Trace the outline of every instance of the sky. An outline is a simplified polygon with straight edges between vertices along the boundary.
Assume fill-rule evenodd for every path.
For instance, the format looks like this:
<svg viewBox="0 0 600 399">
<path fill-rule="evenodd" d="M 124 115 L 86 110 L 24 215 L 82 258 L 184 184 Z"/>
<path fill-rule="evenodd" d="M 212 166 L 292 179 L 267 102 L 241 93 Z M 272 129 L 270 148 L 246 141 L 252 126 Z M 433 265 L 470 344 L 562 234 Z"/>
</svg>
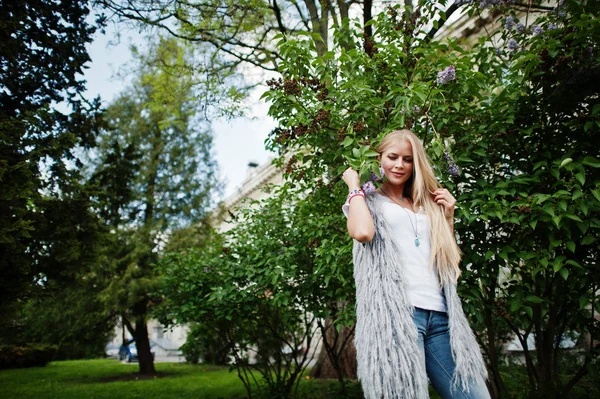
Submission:
<svg viewBox="0 0 600 399">
<path fill-rule="evenodd" d="M 214 137 L 214 154 L 219 166 L 220 179 L 223 185 L 224 198 L 234 193 L 244 180 L 248 171 L 248 163 L 253 162 L 260 164 L 270 161 L 273 155 L 265 150 L 264 142 L 269 132 L 276 126 L 276 122 L 267 115 L 268 105 L 258 99 L 267 88 L 259 85 L 251 94 L 246 103 L 250 111 L 244 117 L 228 121 L 223 118 L 213 121 L 212 126 Z M 97 31 L 94 42 L 89 46 L 89 53 L 92 60 L 84 74 L 84 78 L 87 82 L 87 89 L 88 99 L 99 95 L 106 106 L 127 86 L 127 81 L 118 77 L 119 70 L 131 60 L 129 47 L 133 44 L 142 45 L 141 35 L 134 31 L 128 31 L 109 23 L 104 34 Z"/>
</svg>

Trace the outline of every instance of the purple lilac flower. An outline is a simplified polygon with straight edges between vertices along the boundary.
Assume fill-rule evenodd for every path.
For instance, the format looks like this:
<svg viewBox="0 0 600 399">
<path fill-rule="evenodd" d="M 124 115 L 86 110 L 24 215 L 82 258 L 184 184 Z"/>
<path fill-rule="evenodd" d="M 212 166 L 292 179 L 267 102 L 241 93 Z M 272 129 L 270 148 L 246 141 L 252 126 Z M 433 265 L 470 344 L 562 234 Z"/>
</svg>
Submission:
<svg viewBox="0 0 600 399">
<path fill-rule="evenodd" d="M 523 24 L 519 22 L 518 24 L 517 22 L 516 28 L 517 32 L 522 33 L 524 32 L 526 28 Z"/>
<path fill-rule="evenodd" d="M 361 186 L 361 188 L 365 195 L 369 195 L 377 190 L 374 184 L 371 180 L 369 180 Z"/>
<path fill-rule="evenodd" d="M 531 28 L 534 35 L 541 35 L 544 31 L 542 27 L 538 25 L 532 25 L 532 27 Z"/>
<path fill-rule="evenodd" d="M 455 71 L 455 67 L 451 65 L 442 71 L 438 72 L 437 81 L 438 84 L 445 84 L 455 80 L 456 78 Z"/>
<path fill-rule="evenodd" d="M 421 110 L 419 106 L 415 105 L 416 106 L 413 106 L 411 110 L 412 110 L 413 113 L 418 114 L 422 111 Z"/>
<path fill-rule="evenodd" d="M 505 21 L 504 28 L 511 31 L 516 24 L 515 18 L 512 16 L 508 16 Z"/>
<path fill-rule="evenodd" d="M 563 0 L 559 0 L 556 7 L 556 11 L 559 17 L 563 17 L 566 16 L 566 12 L 563 6 L 564 1 Z"/>
<path fill-rule="evenodd" d="M 479 4 L 480 9 L 481 8 L 488 8 L 510 4 L 512 4 L 516 1 L 512 0 L 481 0 Z"/>
<path fill-rule="evenodd" d="M 498 1 L 496 0 L 481 0 L 480 3 L 479 7 L 482 8 L 487 8 L 492 7 L 498 3 Z"/>
<path fill-rule="evenodd" d="M 382 180 L 381 179 L 378 175 L 373 172 L 372 171 L 369 180 L 370 181 L 374 182 L 378 182 Z"/>
<path fill-rule="evenodd" d="M 503 52 L 501 48 L 496 48 L 495 51 L 496 55 L 500 56 L 501 54 L 502 56 Z"/>
<path fill-rule="evenodd" d="M 519 45 L 515 39 L 511 39 L 507 42 L 507 46 L 509 50 L 514 51 L 515 51 L 519 49 Z"/>
<path fill-rule="evenodd" d="M 448 168 L 447 169 L 448 172 L 451 176 L 456 177 L 458 176 L 460 171 L 454 160 L 448 152 L 449 151 L 445 151 L 443 157 L 444 159 L 447 163 Z"/>
<path fill-rule="evenodd" d="M 486 8 L 491 7 L 495 5 L 500 2 L 497 0 L 481 0 L 479 6 L 481 8 Z"/>
<path fill-rule="evenodd" d="M 587 49 L 584 50 L 584 54 L 590 58 L 593 58 L 593 46 L 591 45 L 585 48 Z"/>
<path fill-rule="evenodd" d="M 557 25 L 553 23 L 549 23 L 547 27 L 547 30 L 553 30 L 557 29 Z"/>
<path fill-rule="evenodd" d="M 448 166 L 448 172 L 451 176 L 455 177 L 459 176 L 460 171 L 458 166 L 455 164 L 453 164 Z"/>
</svg>

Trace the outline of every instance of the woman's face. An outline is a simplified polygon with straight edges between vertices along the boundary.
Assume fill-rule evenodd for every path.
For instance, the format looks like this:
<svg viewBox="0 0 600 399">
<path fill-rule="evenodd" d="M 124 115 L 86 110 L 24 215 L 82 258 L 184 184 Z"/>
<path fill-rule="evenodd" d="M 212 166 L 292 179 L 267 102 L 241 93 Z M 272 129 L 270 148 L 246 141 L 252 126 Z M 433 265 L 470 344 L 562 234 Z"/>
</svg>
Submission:
<svg viewBox="0 0 600 399">
<path fill-rule="evenodd" d="M 385 178 L 390 184 L 398 186 L 402 185 L 403 186 L 412 175 L 414 166 L 413 161 L 413 153 L 411 143 L 405 140 L 397 140 L 390 145 L 381 155 L 381 159 L 380 164 L 383 169 Z"/>
</svg>

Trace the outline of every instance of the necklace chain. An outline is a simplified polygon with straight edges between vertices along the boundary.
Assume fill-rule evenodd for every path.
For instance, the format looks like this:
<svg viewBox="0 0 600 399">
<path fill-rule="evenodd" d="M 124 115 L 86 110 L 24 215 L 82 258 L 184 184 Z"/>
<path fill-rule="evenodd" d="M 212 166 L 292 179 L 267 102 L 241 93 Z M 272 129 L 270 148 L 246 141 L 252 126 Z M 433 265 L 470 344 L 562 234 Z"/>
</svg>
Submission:
<svg viewBox="0 0 600 399">
<path fill-rule="evenodd" d="M 393 197 L 388 194 L 383 188 L 380 188 L 383 193 L 395 203 L 401 207 L 406 213 L 409 219 L 409 221 L 413 230 L 414 235 L 415 233 L 415 239 L 414 241 L 417 248 L 420 244 L 420 237 L 418 233 L 418 216 L 419 215 L 415 214 L 415 221 L 414 225 L 411 217 L 410 214 L 407 209 L 400 204 L 400 202 Z M 401 198 L 400 201 L 404 202 L 404 198 Z M 409 201 L 409 206 L 413 207 L 412 206 Z"/>
</svg>

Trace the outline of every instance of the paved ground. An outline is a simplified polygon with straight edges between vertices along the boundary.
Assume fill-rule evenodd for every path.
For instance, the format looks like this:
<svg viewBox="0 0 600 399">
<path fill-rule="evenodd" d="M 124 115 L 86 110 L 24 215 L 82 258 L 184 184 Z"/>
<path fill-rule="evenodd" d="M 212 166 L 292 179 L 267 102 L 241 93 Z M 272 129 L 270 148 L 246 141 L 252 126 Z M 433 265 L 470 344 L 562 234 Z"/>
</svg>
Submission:
<svg viewBox="0 0 600 399">
<path fill-rule="evenodd" d="M 185 362 L 185 357 L 183 356 L 155 356 L 155 362 L 169 362 L 174 363 Z"/>
</svg>

